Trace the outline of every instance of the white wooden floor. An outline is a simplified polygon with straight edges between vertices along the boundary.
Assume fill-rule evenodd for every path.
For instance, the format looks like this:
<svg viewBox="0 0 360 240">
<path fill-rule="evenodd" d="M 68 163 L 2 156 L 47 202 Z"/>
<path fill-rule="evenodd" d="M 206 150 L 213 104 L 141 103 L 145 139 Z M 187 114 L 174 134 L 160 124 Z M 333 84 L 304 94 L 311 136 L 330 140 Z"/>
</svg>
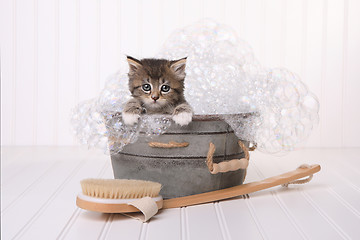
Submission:
<svg viewBox="0 0 360 240">
<path fill-rule="evenodd" d="M 302 163 L 318 163 L 322 165 L 322 171 L 314 176 L 313 181 L 306 185 L 292 186 L 287 189 L 280 187 L 251 194 L 249 199 L 235 199 L 185 208 L 164 210 L 147 223 L 142 223 L 119 214 L 101 214 L 82 210 L 76 207 L 75 198 L 80 189 L 79 180 L 90 177 L 113 177 L 109 157 L 100 153 L 83 149 L 66 147 L 59 148 L 51 147 L 2 147 L 1 152 L 1 228 L 1 239 L 157 239 L 196 239 L 292 239 L 360 239 L 360 149 L 308 149 L 296 151 L 282 157 L 271 156 L 255 152 L 251 156 L 251 163 L 248 170 L 247 182 L 258 180 L 292 170 Z"/>
</svg>

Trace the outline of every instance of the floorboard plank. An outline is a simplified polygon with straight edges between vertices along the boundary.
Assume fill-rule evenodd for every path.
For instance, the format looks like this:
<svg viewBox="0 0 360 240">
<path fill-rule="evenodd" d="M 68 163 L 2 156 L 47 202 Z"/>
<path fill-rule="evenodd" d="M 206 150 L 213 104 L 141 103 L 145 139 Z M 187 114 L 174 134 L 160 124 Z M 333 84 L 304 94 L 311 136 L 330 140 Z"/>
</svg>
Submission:
<svg viewBox="0 0 360 240">
<path fill-rule="evenodd" d="M 85 178 L 98 176 L 99 172 L 103 171 L 103 168 L 110 168 L 109 164 L 105 162 L 96 160 L 90 160 L 68 181 L 63 185 L 61 189 L 50 203 L 43 208 L 41 214 L 38 214 L 27 227 L 27 228 L 23 230 L 22 236 L 26 239 L 37 239 L 41 238 L 48 239 L 54 239 L 61 235 L 64 228 L 76 211 L 78 211 L 75 202 L 77 193 L 81 191 L 80 186 L 80 181 Z M 39 229 L 44 228 L 46 225 L 46 231 L 39 232 Z M 51 224 L 48 219 L 54 218 L 55 215 L 56 217 Z"/>
<path fill-rule="evenodd" d="M 233 200 L 228 200 L 220 202 L 220 205 L 223 211 L 225 216 L 225 220 L 230 233 L 231 239 L 265 239 L 264 232 L 259 224 L 257 219 L 255 219 L 250 210 L 248 204 L 249 199 L 235 199 Z"/>
<path fill-rule="evenodd" d="M 132 240 L 139 239 L 142 227 L 143 227 L 143 223 L 137 220 L 132 219 L 121 214 L 113 214 L 112 218 L 108 222 L 108 226 L 106 230 L 102 235 L 100 239 L 112 240 L 123 239 Z M 72 238 L 68 238 L 66 239 L 70 239 Z M 84 239 L 86 238 L 82 238 L 80 239 Z"/>
<path fill-rule="evenodd" d="M 149 225 L 147 229 L 147 239 L 166 240 L 171 239 L 175 240 L 177 239 L 181 239 L 181 223 L 180 208 L 175 208 L 177 209 L 168 209 L 162 210 L 155 216 L 151 219 Z M 166 229 L 165 231 L 163 230 Z"/>
<path fill-rule="evenodd" d="M 223 239 L 223 234 L 220 227 L 218 219 L 216 215 L 213 202 L 212 203 L 206 204 L 195 206 L 185 207 L 185 211 L 187 215 L 187 231 L 186 236 L 188 236 L 192 239 Z"/>
<path fill-rule="evenodd" d="M 113 178 L 110 157 L 98 152 L 91 151 L 76 147 L 2 147 L 1 189 L 2 205 L 2 239 L 125 239 L 148 239 L 179 239 L 183 240 L 198 239 L 338 239 L 356 239 L 360 234 L 360 157 L 360 148 L 352 149 L 304 149 L 280 156 L 262 153 L 258 151 L 252 153 L 247 175 L 246 182 L 252 182 L 293 170 L 303 163 L 313 164 L 320 163 L 323 169 L 316 174 L 310 183 L 303 185 L 290 185 L 287 189 L 280 186 L 250 194 L 250 199 L 235 198 L 213 203 L 175 209 L 163 210 L 146 224 L 119 214 L 103 214 L 82 210 L 76 207 L 75 202 L 76 195 L 80 190 L 80 180 L 90 177 Z"/>
<path fill-rule="evenodd" d="M 302 186 L 290 186 L 288 189 L 282 188 L 276 190 L 278 196 L 285 205 L 287 209 L 291 212 L 300 228 L 305 232 L 306 236 L 311 236 L 324 237 L 327 239 L 333 239 L 344 238 L 351 239 L 360 234 L 359 230 L 355 226 L 360 226 L 360 219 L 357 213 L 347 206 L 347 201 L 336 197 L 336 190 L 334 190 L 332 184 L 337 182 L 333 180 L 337 177 L 332 172 L 338 164 L 337 159 L 331 157 L 327 154 L 322 158 L 317 155 L 319 154 L 312 154 L 312 158 L 315 159 L 313 163 L 321 163 L 323 167 L 321 172 L 315 175 L 314 180 L 307 184 Z M 277 160 L 273 161 L 259 157 L 257 163 L 260 170 L 264 177 L 274 176 L 278 169 L 285 172 L 288 167 L 293 164 L 286 161 L 281 161 Z M 300 165 L 301 158 L 297 158 L 297 164 Z M 355 192 L 348 188 L 352 194 Z M 300 202 L 302 206 L 298 211 Z"/>
</svg>

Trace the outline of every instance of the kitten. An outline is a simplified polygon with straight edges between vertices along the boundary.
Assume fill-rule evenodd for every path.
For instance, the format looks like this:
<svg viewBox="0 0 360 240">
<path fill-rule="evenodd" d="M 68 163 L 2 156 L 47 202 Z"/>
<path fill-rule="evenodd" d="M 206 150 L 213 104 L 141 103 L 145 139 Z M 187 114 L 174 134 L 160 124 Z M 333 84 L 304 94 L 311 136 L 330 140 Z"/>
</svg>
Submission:
<svg viewBox="0 0 360 240">
<path fill-rule="evenodd" d="M 174 122 L 182 126 L 187 125 L 191 122 L 193 113 L 191 106 L 186 101 L 184 97 L 184 85 L 186 58 L 173 61 L 162 59 L 146 59 L 138 60 L 128 55 L 127 60 L 129 64 L 129 89 L 133 98 L 128 101 L 125 106 L 122 115 L 123 120 L 126 125 L 132 125 L 136 123 L 142 113 L 151 114 L 172 114 L 172 118 Z"/>
</svg>

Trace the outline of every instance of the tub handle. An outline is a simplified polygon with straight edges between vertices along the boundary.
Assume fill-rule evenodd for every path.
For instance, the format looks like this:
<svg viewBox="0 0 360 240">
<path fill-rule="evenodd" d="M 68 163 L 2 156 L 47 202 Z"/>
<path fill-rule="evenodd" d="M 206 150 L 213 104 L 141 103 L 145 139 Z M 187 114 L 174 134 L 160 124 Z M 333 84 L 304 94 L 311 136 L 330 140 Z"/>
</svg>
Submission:
<svg viewBox="0 0 360 240">
<path fill-rule="evenodd" d="M 257 147 L 257 143 L 253 142 L 251 147 L 248 148 L 248 151 L 255 151 Z"/>
<path fill-rule="evenodd" d="M 181 143 L 173 141 L 168 142 L 170 143 L 153 142 L 149 142 L 148 144 L 150 147 L 157 148 L 181 148 L 186 147 L 190 144 L 187 142 L 181 142 Z"/>
<path fill-rule="evenodd" d="M 215 145 L 211 142 L 210 141 L 209 147 L 209 151 L 208 151 L 206 163 L 211 174 L 224 173 L 231 171 L 235 171 L 241 169 L 245 169 L 248 167 L 249 161 L 249 153 L 247 148 L 239 139 L 238 143 L 239 145 L 242 149 L 244 151 L 245 157 L 240 159 L 235 159 L 218 163 L 213 163 L 213 155 L 215 151 Z"/>
</svg>

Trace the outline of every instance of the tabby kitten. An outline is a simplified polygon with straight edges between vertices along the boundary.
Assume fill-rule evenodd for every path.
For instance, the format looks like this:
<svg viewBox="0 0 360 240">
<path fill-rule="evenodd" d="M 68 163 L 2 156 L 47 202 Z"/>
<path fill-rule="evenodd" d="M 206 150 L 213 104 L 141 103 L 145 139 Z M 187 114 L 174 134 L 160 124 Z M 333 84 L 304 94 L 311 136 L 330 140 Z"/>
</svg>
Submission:
<svg viewBox="0 0 360 240">
<path fill-rule="evenodd" d="M 137 122 L 141 114 L 172 114 L 172 118 L 174 122 L 182 126 L 189 124 L 192 119 L 193 111 L 191 107 L 186 101 L 184 97 L 184 85 L 186 58 L 173 61 L 162 59 L 146 59 L 138 60 L 128 55 L 127 60 L 129 64 L 129 89 L 133 98 L 128 101 L 125 106 L 122 115 L 123 120 L 126 125 L 132 125 Z"/>
</svg>

